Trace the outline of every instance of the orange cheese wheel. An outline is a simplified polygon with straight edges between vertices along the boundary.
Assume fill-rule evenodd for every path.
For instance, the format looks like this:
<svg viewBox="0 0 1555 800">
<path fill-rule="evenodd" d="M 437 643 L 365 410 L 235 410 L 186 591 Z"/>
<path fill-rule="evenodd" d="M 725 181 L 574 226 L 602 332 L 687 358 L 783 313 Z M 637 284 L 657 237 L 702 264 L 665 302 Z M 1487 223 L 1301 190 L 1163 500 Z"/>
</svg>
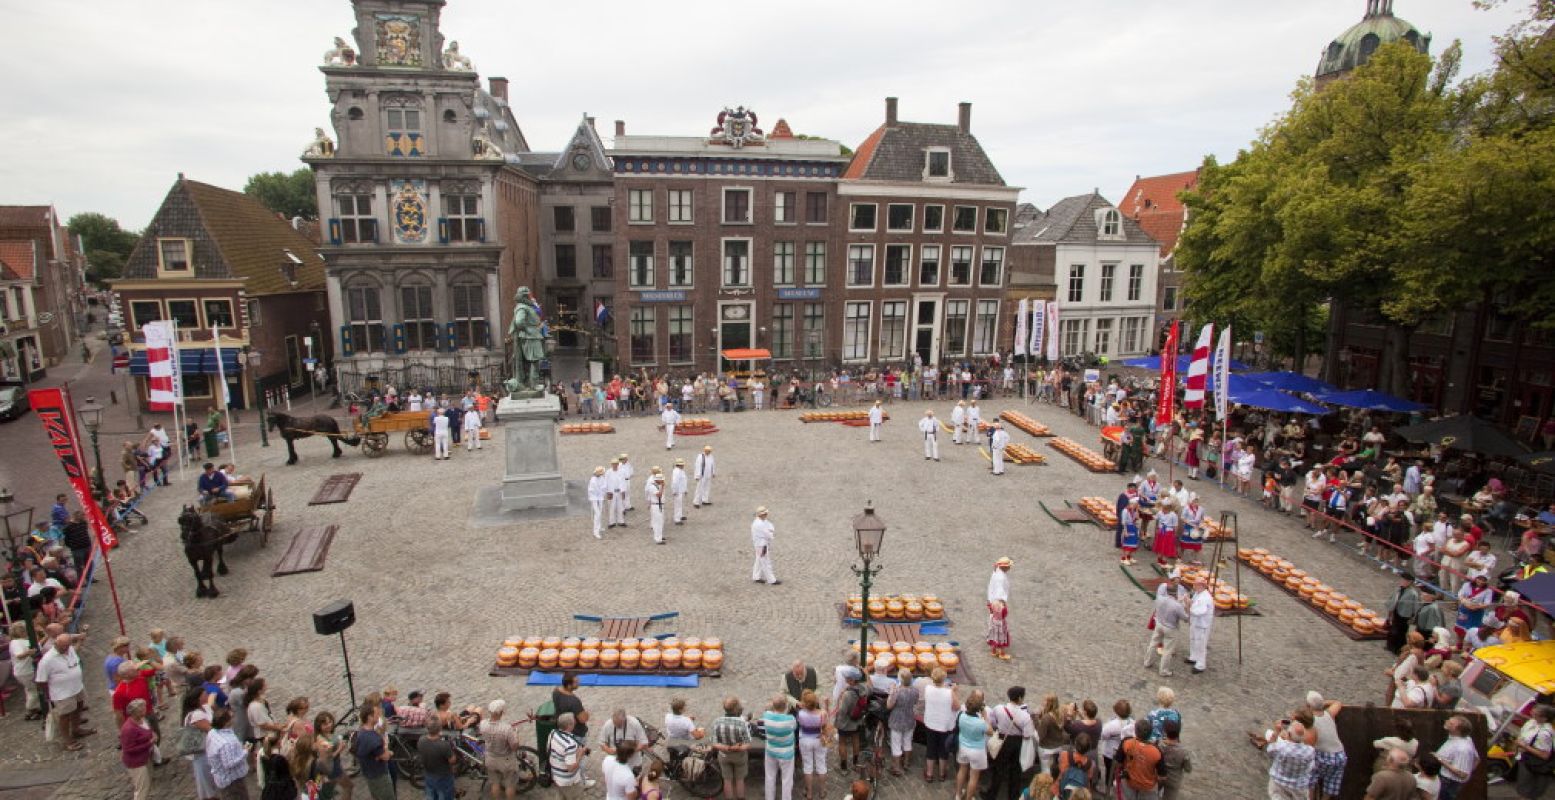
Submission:
<svg viewBox="0 0 1555 800">
<path fill-rule="evenodd" d="M 562 639 L 559 637 L 545 637 L 543 640 L 541 645 L 542 649 L 552 649 L 559 650 L 561 645 Z"/>
<path fill-rule="evenodd" d="M 714 637 L 708 637 L 703 640 L 704 660 L 706 651 L 720 650 L 724 647 L 721 639 Z"/>
<path fill-rule="evenodd" d="M 878 667 L 883 663 L 885 671 L 889 674 L 894 668 L 896 662 L 895 655 L 889 652 L 878 653 L 874 664 Z"/>
<path fill-rule="evenodd" d="M 661 661 L 661 650 L 657 649 L 646 649 L 641 651 L 639 663 L 643 669 L 655 669 L 659 668 Z"/>
<path fill-rule="evenodd" d="M 868 603 L 868 611 L 872 617 L 882 617 L 886 615 L 887 608 L 885 602 L 878 600 L 873 600 Z"/>
<path fill-rule="evenodd" d="M 709 670 L 715 670 L 720 669 L 724 659 L 724 653 L 720 650 L 704 650 L 702 657 L 703 668 Z"/>
<path fill-rule="evenodd" d="M 581 645 L 581 639 L 578 637 L 565 637 L 562 641 L 561 649 L 579 649 Z"/>
<path fill-rule="evenodd" d="M 683 651 L 682 656 L 682 664 L 684 668 L 691 669 L 700 669 L 703 661 L 703 651 L 698 648 L 688 648 Z"/>
<path fill-rule="evenodd" d="M 577 666 L 580 651 L 575 648 L 566 648 L 559 651 L 558 664 L 561 668 L 567 669 Z"/>
<path fill-rule="evenodd" d="M 594 668 L 599 664 L 600 651 L 596 649 L 584 649 L 579 652 L 577 664 L 581 668 Z"/>
<path fill-rule="evenodd" d="M 955 647 L 949 643 L 943 642 L 934 644 L 934 651 L 939 654 L 950 653 L 955 653 Z"/>
<path fill-rule="evenodd" d="M 948 673 L 953 671 L 959 666 L 959 656 L 952 652 L 942 652 L 937 654 L 938 665 Z"/>
<path fill-rule="evenodd" d="M 602 639 L 600 643 L 600 650 L 612 649 L 619 650 L 620 648 L 620 639 Z"/>
<path fill-rule="evenodd" d="M 505 667 L 517 665 L 520 650 L 510 646 L 506 646 L 499 649 L 497 656 L 497 664 Z"/>
<path fill-rule="evenodd" d="M 934 649 L 932 643 L 919 641 L 913 644 L 913 651 L 918 654 L 932 653 Z"/>
<path fill-rule="evenodd" d="M 620 660 L 621 667 L 624 669 L 634 669 L 638 667 L 640 663 L 641 650 L 635 649 L 625 649 L 621 651 Z"/>
<path fill-rule="evenodd" d="M 507 648 L 514 648 L 516 649 L 524 647 L 524 639 L 521 637 L 509 637 L 502 642 L 502 647 Z"/>
<path fill-rule="evenodd" d="M 559 651 L 553 648 L 549 648 L 541 650 L 538 661 L 538 666 L 543 669 L 548 669 L 553 668 L 557 665 L 559 657 Z"/>
<path fill-rule="evenodd" d="M 903 652 L 896 655 L 897 663 L 900 668 L 912 671 L 917 669 L 917 656 L 912 652 Z"/>
<path fill-rule="evenodd" d="M 943 617 L 943 608 L 942 604 L 936 601 L 925 601 L 924 606 L 925 617 L 932 619 L 937 619 Z"/>
<path fill-rule="evenodd" d="M 620 649 L 623 651 L 630 649 L 639 649 L 640 644 L 640 640 L 636 638 L 623 638 L 620 643 Z"/>
<path fill-rule="evenodd" d="M 680 668 L 682 657 L 682 653 L 680 649 L 676 648 L 666 648 L 661 651 L 661 663 L 664 668 L 669 669 L 676 669 Z"/>
<path fill-rule="evenodd" d="M 887 601 L 886 608 L 886 616 L 893 619 L 901 619 L 905 613 L 905 604 L 898 600 L 894 600 Z"/>
<path fill-rule="evenodd" d="M 682 638 L 682 650 L 701 649 L 704 641 L 699 637 L 693 637 L 695 636 Z"/>
<path fill-rule="evenodd" d="M 612 648 L 600 650 L 600 667 L 606 669 L 613 669 L 619 667 L 620 652 Z"/>
<path fill-rule="evenodd" d="M 525 647 L 519 651 L 517 661 L 518 666 L 526 668 L 532 668 L 537 664 L 540 653 L 539 648 L 529 647 Z"/>
<path fill-rule="evenodd" d="M 579 649 L 582 650 L 591 649 L 596 650 L 600 649 L 600 639 L 593 637 L 587 637 L 583 639 Z"/>
<path fill-rule="evenodd" d="M 902 653 L 911 652 L 913 649 L 912 643 L 906 642 L 896 642 L 891 645 L 892 652 L 898 655 Z"/>
<path fill-rule="evenodd" d="M 525 637 L 523 641 L 523 647 L 530 648 L 540 648 L 543 642 L 542 637 L 536 636 L 532 636 L 530 637 Z"/>
<path fill-rule="evenodd" d="M 661 650 L 665 650 L 673 648 L 678 649 L 682 649 L 681 638 L 674 636 L 671 636 L 658 640 L 658 645 Z"/>
<path fill-rule="evenodd" d="M 905 610 L 905 615 L 908 620 L 918 620 L 923 618 L 924 614 L 924 608 L 923 604 L 917 602 L 907 603 Z"/>
<path fill-rule="evenodd" d="M 876 641 L 869 643 L 870 652 L 877 653 L 888 652 L 891 648 L 890 644 L 885 642 Z"/>
</svg>

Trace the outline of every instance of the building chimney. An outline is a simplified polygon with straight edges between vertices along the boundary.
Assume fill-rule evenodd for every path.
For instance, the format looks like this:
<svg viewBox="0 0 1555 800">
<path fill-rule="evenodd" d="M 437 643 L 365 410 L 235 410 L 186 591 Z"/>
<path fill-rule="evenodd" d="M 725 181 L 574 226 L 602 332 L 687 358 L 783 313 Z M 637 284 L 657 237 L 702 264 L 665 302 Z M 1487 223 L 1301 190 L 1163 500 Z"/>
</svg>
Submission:
<svg viewBox="0 0 1555 800">
<path fill-rule="evenodd" d="M 506 102 L 508 99 L 508 80 L 504 77 L 489 77 L 489 93 L 494 97 Z"/>
<path fill-rule="evenodd" d="M 886 106 L 885 125 L 892 126 L 896 125 L 898 117 L 898 98 L 894 97 L 887 97 L 885 100 Z"/>
<path fill-rule="evenodd" d="M 970 133 L 971 113 L 971 102 L 961 102 L 958 106 L 959 111 L 958 118 L 958 128 L 963 133 Z"/>
<path fill-rule="evenodd" d="M 626 135 L 626 123 L 622 120 L 616 120 L 614 124 L 616 137 L 621 137 Z"/>
<path fill-rule="evenodd" d="M 587 123 L 591 130 L 595 130 L 595 125 L 596 119 L 592 116 L 585 115 L 585 119 Z"/>
</svg>

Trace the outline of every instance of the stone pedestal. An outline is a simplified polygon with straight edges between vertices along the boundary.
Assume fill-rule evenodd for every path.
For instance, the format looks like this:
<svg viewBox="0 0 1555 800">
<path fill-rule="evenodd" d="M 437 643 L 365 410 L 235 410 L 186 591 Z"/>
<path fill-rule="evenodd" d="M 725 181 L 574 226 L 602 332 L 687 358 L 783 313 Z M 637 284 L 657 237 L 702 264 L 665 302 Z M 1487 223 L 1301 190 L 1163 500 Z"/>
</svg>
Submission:
<svg viewBox="0 0 1555 800">
<path fill-rule="evenodd" d="M 559 399 L 546 393 L 543 397 L 528 399 L 503 398 L 498 404 L 496 413 L 505 437 L 505 472 L 501 489 L 501 510 L 505 512 L 547 508 L 565 508 L 568 504 L 566 487 L 559 470 L 556 423 L 561 411 Z"/>
</svg>

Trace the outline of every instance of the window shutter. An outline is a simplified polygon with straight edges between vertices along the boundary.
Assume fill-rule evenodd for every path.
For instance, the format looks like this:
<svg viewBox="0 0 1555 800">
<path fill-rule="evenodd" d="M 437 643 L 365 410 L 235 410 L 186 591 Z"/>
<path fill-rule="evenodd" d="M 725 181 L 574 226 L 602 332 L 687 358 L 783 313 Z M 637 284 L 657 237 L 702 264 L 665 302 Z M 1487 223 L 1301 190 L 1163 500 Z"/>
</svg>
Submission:
<svg viewBox="0 0 1555 800">
<path fill-rule="evenodd" d="M 337 218 L 329 218 L 327 223 L 328 231 L 328 237 L 331 244 L 338 245 L 342 244 L 341 221 Z"/>
<path fill-rule="evenodd" d="M 450 240 L 449 235 L 449 220 L 445 217 L 440 217 L 437 221 L 439 241 L 443 244 L 447 244 Z"/>
<path fill-rule="evenodd" d="M 453 352 L 457 350 L 456 323 L 450 322 L 445 324 L 446 347 L 449 352 Z"/>
<path fill-rule="evenodd" d="M 403 323 L 396 323 L 392 325 L 392 341 L 393 351 L 397 354 L 402 354 L 406 352 L 406 335 L 405 328 Z"/>
<path fill-rule="evenodd" d="M 340 334 L 341 352 L 343 356 L 348 357 L 352 356 L 354 351 L 351 333 L 351 329 L 349 325 L 340 325 Z"/>
<path fill-rule="evenodd" d="M 482 320 L 479 323 L 482 336 L 481 336 L 484 346 L 488 349 L 492 348 L 491 328 L 488 322 Z"/>
</svg>

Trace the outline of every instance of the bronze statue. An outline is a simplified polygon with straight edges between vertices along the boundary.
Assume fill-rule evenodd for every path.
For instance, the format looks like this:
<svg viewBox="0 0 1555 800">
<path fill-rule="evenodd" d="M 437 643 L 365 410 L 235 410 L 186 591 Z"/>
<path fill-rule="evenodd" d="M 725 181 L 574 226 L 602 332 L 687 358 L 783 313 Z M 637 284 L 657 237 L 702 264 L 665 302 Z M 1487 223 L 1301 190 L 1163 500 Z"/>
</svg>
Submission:
<svg viewBox="0 0 1555 800">
<path fill-rule="evenodd" d="M 520 287 L 516 293 L 511 325 L 508 330 L 508 338 L 513 344 L 512 377 L 504 383 L 511 397 L 539 397 L 545 392 L 539 377 L 539 365 L 545 354 L 545 340 L 539 313 L 532 301 L 529 287 Z"/>
</svg>

